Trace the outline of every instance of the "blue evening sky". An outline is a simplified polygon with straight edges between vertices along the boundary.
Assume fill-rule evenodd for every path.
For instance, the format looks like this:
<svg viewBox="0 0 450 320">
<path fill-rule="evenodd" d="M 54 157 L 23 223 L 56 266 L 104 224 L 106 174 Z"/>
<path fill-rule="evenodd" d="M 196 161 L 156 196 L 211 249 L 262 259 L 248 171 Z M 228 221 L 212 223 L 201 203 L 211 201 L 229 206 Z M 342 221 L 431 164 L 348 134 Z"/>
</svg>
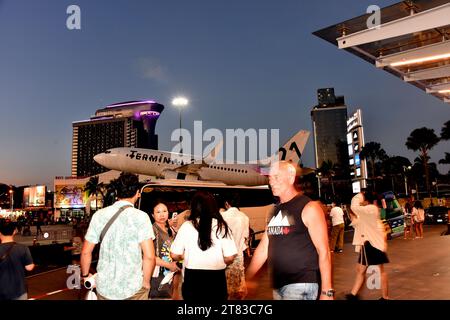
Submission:
<svg viewBox="0 0 450 320">
<path fill-rule="evenodd" d="M 202 120 L 204 129 L 249 128 L 279 128 L 281 143 L 300 129 L 311 130 L 310 110 L 316 103 L 316 89 L 334 86 L 337 95 L 344 95 L 350 112 L 359 107 L 363 110 L 366 141 L 379 141 L 389 154 L 407 156 L 412 162 L 416 155 L 405 147 L 405 140 L 413 129 L 424 126 L 435 129 L 438 134 L 444 122 L 450 119 L 450 106 L 391 75 L 342 50 L 310 34 L 314 31 L 365 13 L 368 6 L 374 3 L 382 7 L 398 2 L 386 0 L 323 0 L 311 1 L 289 0 L 109 0 L 41 0 L 37 1 L 0 0 L 0 182 L 18 185 L 47 184 L 51 189 L 54 176 L 70 176 L 72 122 L 87 119 L 98 109 L 109 104 L 130 100 L 153 99 L 167 106 L 157 124 L 161 150 L 171 150 L 174 144 L 170 140 L 171 131 L 178 127 L 178 111 L 169 104 L 174 96 L 184 93 L 190 100 L 190 105 L 183 113 L 183 126 L 190 129 L 195 120 Z M 67 6 L 75 4 L 81 7 L 81 31 L 66 29 Z M 442 143 L 431 152 L 432 161 L 438 162 L 450 148 L 450 142 Z M 313 143 L 310 138 L 303 160 L 305 165 L 314 166 Z M 449 166 L 438 166 L 443 174 L 449 170 Z"/>
</svg>

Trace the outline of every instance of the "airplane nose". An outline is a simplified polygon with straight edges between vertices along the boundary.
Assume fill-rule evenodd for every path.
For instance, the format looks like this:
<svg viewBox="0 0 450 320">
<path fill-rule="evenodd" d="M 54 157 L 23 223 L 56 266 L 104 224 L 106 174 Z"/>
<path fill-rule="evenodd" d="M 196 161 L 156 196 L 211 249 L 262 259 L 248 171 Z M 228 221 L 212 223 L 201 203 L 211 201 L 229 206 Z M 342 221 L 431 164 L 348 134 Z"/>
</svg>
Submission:
<svg viewBox="0 0 450 320">
<path fill-rule="evenodd" d="M 103 165 L 105 161 L 105 154 L 102 153 L 100 154 L 95 155 L 93 159 L 94 159 L 94 161 L 101 165 Z"/>
</svg>

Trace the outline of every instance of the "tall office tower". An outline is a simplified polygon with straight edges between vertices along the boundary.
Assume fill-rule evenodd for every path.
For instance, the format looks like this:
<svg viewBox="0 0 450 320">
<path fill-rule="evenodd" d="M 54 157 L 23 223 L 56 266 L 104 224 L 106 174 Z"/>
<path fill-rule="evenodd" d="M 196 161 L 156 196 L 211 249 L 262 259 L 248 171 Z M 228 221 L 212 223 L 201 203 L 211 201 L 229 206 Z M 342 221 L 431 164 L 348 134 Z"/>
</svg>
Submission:
<svg viewBox="0 0 450 320">
<path fill-rule="evenodd" d="M 342 166 L 348 166 L 348 159 L 346 138 L 347 130 L 347 107 L 343 96 L 335 97 L 334 88 L 327 88 L 325 89 L 318 89 L 317 93 L 318 97 L 318 105 L 314 106 L 311 112 L 311 116 L 313 124 L 313 129 L 315 152 L 316 168 L 321 168 L 323 161 L 330 161 L 334 164 Z"/>
<path fill-rule="evenodd" d="M 110 105 L 102 109 L 97 110 L 95 114 L 89 120 L 73 122 L 72 161 L 72 176 L 85 177 L 95 175 L 108 170 L 98 164 L 93 160 L 94 156 L 107 150 L 108 149 L 120 147 L 132 147 L 139 148 L 158 149 L 158 137 L 155 133 L 155 129 L 156 123 L 165 106 L 153 101 L 134 101 Z"/>
</svg>

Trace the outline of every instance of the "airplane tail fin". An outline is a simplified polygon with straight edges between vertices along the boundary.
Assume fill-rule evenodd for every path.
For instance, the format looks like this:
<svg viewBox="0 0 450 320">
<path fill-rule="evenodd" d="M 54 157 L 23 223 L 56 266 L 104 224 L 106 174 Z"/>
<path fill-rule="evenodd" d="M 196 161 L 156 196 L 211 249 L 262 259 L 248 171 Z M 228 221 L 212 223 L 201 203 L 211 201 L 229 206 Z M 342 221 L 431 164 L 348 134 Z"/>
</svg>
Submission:
<svg viewBox="0 0 450 320">
<path fill-rule="evenodd" d="M 305 130 L 300 130 L 292 137 L 271 157 L 259 162 L 264 165 L 269 165 L 273 162 L 280 161 L 286 161 L 295 163 L 299 163 L 305 147 L 310 135 L 310 132 Z"/>
<path fill-rule="evenodd" d="M 301 130 L 295 134 L 282 148 L 280 148 L 278 153 L 279 159 L 277 160 L 283 160 L 295 163 L 299 163 L 305 147 L 310 135 L 310 132 L 303 130 Z"/>
<path fill-rule="evenodd" d="M 203 161 L 208 165 L 213 163 L 217 157 L 221 150 L 223 145 L 223 140 L 221 140 L 210 152 L 210 153 L 203 158 Z"/>
</svg>

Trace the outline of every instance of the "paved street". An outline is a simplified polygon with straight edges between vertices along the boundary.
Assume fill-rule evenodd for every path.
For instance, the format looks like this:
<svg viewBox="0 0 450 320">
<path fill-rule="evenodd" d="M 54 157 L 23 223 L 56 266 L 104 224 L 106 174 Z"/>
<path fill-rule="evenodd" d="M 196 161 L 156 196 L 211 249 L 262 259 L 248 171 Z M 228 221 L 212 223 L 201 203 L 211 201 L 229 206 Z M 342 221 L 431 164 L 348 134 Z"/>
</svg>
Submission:
<svg viewBox="0 0 450 320">
<path fill-rule="evenodd" d="M 447 226 L 424 226 L 425 235 L 424 239 L 405 240 L 401 237 L 390 241 L 388 254 L 391 262 L 386 267 L 389 277 L 391 299 L 398 300 L 450 300 L 450 240 L 450 236 L 439 236 L 443 231 L 447 230 Z M 334 283 L 338 300 L 343 299 L 345 294 L 351 289 L 354 278 L 354 268 L 357 256 L 351 243 L 346 243 L 342 254 L 336 254 L 334 258 Z M 46 293 L 66 288 L 66 280 L 68 276 L 65 268 L 28 278 L 29 292 L 29 297 L 38 297 Z M 267 267 L 260 272 L 258 290 L 247 298 L 250 300 L 272 300 L 272 292 Z M 78 290 L 68 290 L 49 296 L 42 299 L 55 300 L 69 300 L 78 299 L 79 295 Z M 375 300 L 380 297 L 380 291 L 365 288 L 360 292 L 362 299 Z"/>
<path fill-rule="evenodd" d="M 43 233 L 48 233 L 49 237 L 45 240 L 42 234 L 40 234 L 37 240 L 40 245 L 44 245 L 53 243 L 54 241 L 59 242 L 66 242 L 71 240 L 72 236 L 72 231 L 73 229 L 71 225 L 46 225 L 41 227 Z M 15 241 L 22 244 L 31 246 L 35 237 L 37 229 L 36 225 L 30 228 L 31 236 L 24 236 L 17 234 L 15 237 Z"/>
<path fill-rule="evenodd" d="M 450 244 L 450 236 L 439 236 L 442 232 L 447 230 L 447 226 L 440 225 L 432 226 L 424 225 L 424 239 L 404 240 L 402 236 L 388 241 L 388 255 L 391 262 L 385 266 L 389 279 L 389 294 L 391 299 L 398 300 L 450 300 Z M 354 247 L 349 243 L 345 243 L 343 254 L 334 254 L 334 284 L 337 300 L 344 299 L 344 295 L 350 291 L 353 285 L 355 274 L 354 270 L 358 255 L 354 251 Z M 261 273 L 259 290 L 248 299 L 272 299 L 272 294 L 270 290 L 270 281 L 266 270 Z M 381 297 L 380 290 L 370 290 L 364 285 L 360 293 L 362 299 L 375 300 Z"/>
</svg>

